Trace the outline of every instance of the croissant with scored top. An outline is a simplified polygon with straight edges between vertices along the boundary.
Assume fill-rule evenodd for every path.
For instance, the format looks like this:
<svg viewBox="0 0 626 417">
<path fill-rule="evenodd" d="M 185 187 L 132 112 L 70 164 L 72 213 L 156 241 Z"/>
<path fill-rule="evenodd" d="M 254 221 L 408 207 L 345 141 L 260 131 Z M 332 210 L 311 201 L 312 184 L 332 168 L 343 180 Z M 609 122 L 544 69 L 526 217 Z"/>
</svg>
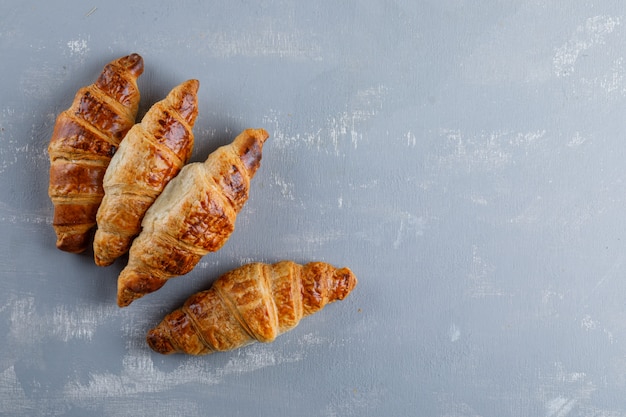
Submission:
<svg viewBox="0 0 626 417">
<path fill-rule="evenodd" d="M 102 266 L 110 265 L 115 259 L 127 252 L 133 239 L 141 231 L 141 222 L 145 213 L 168 183 L 188 161 L 192 153 L 194 142 L 193 127 L 198 114 L 198 101 L 197 94 L 199 82 L 193 79 L 182 83 L 170 91 L 166 98 L 154 104 L 139 123 L 131 128 L 113 157 L 104 177 L 103 184 L 105 194 L 97 214 L 97 228 L 94 239 L 94 258 L 97 265 Z"/>
<path fill-rule="evenodd" d="M 161 322 L 147 333 L 147 343 L 155 351 L 162 354 L 181 353 L 202 355 L 235 349 L 257 341 L 266 343 L 272 341 L 278 336 L 296 327 L 301 319 L 320 310 L 327 304 L 337 300 L 342 300 L 356 287 L 357 279 L 349 268 L 336 268 L 326 263 L 316 262 L 300 265 L 290 261 L 283 261 L 272 265 L 259 263 L 248 264 L 227 273 L 215 281 L 210 289 L 196 293 L 186 300 L 183 306 L 167 315 Z"/>
<path fill-rule="evenodd" d="M 56 246 L 61 250 L 74 253 L 83 252 L 88 246 L 89 235 L 96 222 L 96 214 L 104 194 L 102 183 L 105 172 L 116 149 L 128 131 L 135 123 L 140 97 L 136 79 L 143 73 L 143 58 L 136 53 L 114 60 L 105 66 L 95 83 L 80 89 L 76 94 L 70 107 L 57 117 L 53 133 L 48 148 L 50 163 L 50 177 L 48 193 L 54 205 L 53 226 L 57 236 Z"/>
<path fill-rule="evenodd" d="M 260 166 L 263 144 L 270 135 L 263 129 L 246 129 L 230 144 L 221 147 L 209 155 L 206 161 L 187 164 L 175 178 L 170 181 L 146 213 L 142 222 L 142 231 L 131 245 L 128 264 L 121 272 L 118 278 L 117 304 L 121 307 L 127 306 L 134 300 L 161 288 L 169 278 L 189 273 L 205 254 L 221 249 L 234 230 L 236 218 L 248 198 L 251 180 Z"/>
</svg>

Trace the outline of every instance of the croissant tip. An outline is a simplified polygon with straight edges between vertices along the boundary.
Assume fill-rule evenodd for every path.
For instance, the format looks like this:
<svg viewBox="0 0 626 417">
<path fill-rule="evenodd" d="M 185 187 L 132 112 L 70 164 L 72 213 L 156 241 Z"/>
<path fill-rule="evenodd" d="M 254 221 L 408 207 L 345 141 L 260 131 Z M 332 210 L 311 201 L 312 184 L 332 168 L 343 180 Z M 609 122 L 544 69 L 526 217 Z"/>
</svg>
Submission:
<svg viewBox="0 0 626 417">
<path fill-rule="evenodd" d="M 161 279 L 152 275 L 151 274 L 136 270 L 128 266 L 123 269 L 118 277 L 117 303 L 119 307 L 125 307 L 131 304 L 133 301 L 138 299 L 161 288 L 168 279 Z"/>
<path fill-rule="evenodd" d="M 253 139 L 263 144 L 269 137 L 269 133 L 263 128 L 245 128 L 240 135 L 240 137 L 248 139 Z"/>
<path fill-rule="evenodd" d="M 199 80 L 195 79 L 188 79 L 184 84 L 195 93 L 199 90 L 199 86 L 200 84 Z"/>
<path fill-rule="evenodd" d="M 103 258 L 96 255 L 94 255 L 94 261 L 96 265 L 102 267 L 106 267 L 112 265 L 113 261 L 108 259 Z"/>
<path fill-rule="evenodd" d="M 355 275 L 350 268 L 346 267 L 335 270 L 334 276 L 336 288 L 336 295 L 337 299 L 342 300 L 346 298 L 358 284 L 358 281 Z"/>
<path fill-rule="evenodd" d="M 65 252 L 77 254 L 83 253 L 87 248 L 87 238 L 88 238 L 86 234 L 62 234 L 58 236 L 56 244 L 57 249 Z"/>
<path fill-rule="evenodd" d="M 255 135 L 263 144 L 269 137 L 269 133 L 263 128 L 259 128 L 254 130 L 255 131 Z"/>
<path fill-rule="evenodd" d="M 144 64 L 142 56 L 137 53 L 133 53 L 124 57 L 120 58 L 119 62 L 132 73 L 136 76 L 142 75 L 144 68 Z"/>
<path fill-rule="evenodd" d="M 118 291 L 117 299 L 117 303 L 118 307 L 122 308 L 127 307 L 135 300 L 140 297 L 139 295 L 125 288 L 122 289 Z"/>
<path fill-rule="evenodd" d="M 62 244 L 57 244 L 57 248 L 62 251 L 69 253 L 75 254 L 79 254 L 83 253 L 86 249 L 87 248 L 77 248 L 69 246 L 66 246 Z"/>
<path fill-rule="evenodd" d="M 130 305 L 135 299 L 139 298 L 138 294 L 131 291 L 126 287 L 118 282 L 117 303 L 118 307 L 122 308 Z"/>
<path fill-rule="evenodd" d="M 164 336 L 161 330 L 157 327 L 148 331 L 146 338 L 146 341 L 149 347 L 154 351 L 161 354 L 170 354 L 175 352 L 175 350 L 168 338 Z"/>
</svg>

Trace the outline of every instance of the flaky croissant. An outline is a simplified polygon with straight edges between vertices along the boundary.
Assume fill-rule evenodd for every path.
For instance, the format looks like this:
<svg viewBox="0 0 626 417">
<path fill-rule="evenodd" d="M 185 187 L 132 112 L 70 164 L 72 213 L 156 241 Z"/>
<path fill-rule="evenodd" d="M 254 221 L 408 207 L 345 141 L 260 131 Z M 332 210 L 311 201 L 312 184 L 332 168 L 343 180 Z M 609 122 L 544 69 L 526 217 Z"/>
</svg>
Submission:
<svg viewBox="0 0 626 417">
<path fill-rule="evenodd" d="M 49 195 L 54 205 L 53 226 L 57 236 L 56 247 L 67 252 L 79 253 L 87 249 L 90 232 L 96 223 L 96 213 L 104 193 L 102 186 L 103 176 L 116 149 L 128 131 L 135 123 L 140 97 L 136 79 L 143 73 L 143 58 L 137 54 L 132 54 L 113 61 L 106 65 L 95 83 L 80 89 L 76 94 L 71 106 L 57 117 L 48 150 L 51 165 L 50 170 Z"/>
<path fill-rule="evenodd" d="M 283 261 L 272 265 L 259 263 L 248 264 L 227 273 L 215 281 L 210 289 L 196 293 L 186 300 L 183 306 L 167 315 L 162 322 L 148 332 L 147 343 L 155 351 L 162 354 L 179 353 L 202 355 L 235 349 L 256 342 L 271 342 L 279 335 L 297 326 L 301 319 L 320 310 L 326 305 L 336 300 L 342 300 L 356 287 L 357 279 L 349 268 L 338 269 L 326 263 L 317 262 L 300 265 L 290 261 Z"/>
<path fill-rule="evenodd" d="M 127 252 L 133 239 L 141 231 L 141 222 L 145 213 L 170 180 L 175 177 L 190 158 L 194 143 L 193 127 L 198 114 L 197 92 L 200 84 L 197 80 L 189 80 L 177 86 L 162 100 L 153 105 L 139 123 L 133 126 L 125 137 L 113 158 L 104 176 L 103 184 L 105 194 L 97 214 L 97 228 L 93 244 L 95 264 L 102 266 L 110 265 L 117 258 Z"/>
<path fill-rule="evenodd" d="M 169 278 L 186 274 L 191 271 L 205 254 L 221 249 L 234 230 L 236 218 L 248 198 L 250 182 L 260 165 L 263 145 L 269 135 L 264 129 L 246 129 L 232 143 L 221 147 L 209 155 L 206 161 L 186 165 L 174 179 L 168 183 L 163 191 L 146 213 L 142 222 L 142 231 L 131 245 L 128 263 L 118 277 L 117 303 L 121 307 L 127 306 L 134 300 L 161 288 Z"/>
</svg>

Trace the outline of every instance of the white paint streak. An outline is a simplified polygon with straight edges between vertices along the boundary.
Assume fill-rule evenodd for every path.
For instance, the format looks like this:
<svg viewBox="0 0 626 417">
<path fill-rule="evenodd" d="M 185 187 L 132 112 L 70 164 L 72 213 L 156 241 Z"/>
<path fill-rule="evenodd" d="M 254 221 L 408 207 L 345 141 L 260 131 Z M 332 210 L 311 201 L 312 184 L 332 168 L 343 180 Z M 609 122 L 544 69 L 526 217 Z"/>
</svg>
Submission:
<svg viewBox="0 0 626 417">
<path fill-rule="evenodd" d="M 338 115 L 329 117 L 326 123 L 326 129 L 334 150 L 334 154 L 339 155 L 340 153 L 340 145 L 345 140 L 349 140 L 355 150 L 357 149 L 359 141 L 363 138 L 361 133 L 357 131 L 357 127 L 360 123 L 365 121 L 374 116 L 377 112 L 370 112 L 361 110 L 357 110 L 350 113 L 348 112 L 344 112 Z"/>
<path fill-rule="evenodd" d="M 511 224 L 524 224 L 528 225 L 537 223 L 543 215 L 543 210 L 545 210 L 545 206 L 544 199 L 539 194 L 520 214 L 510 219 Z"/>
<path fill-rule="evenodd" d="M 575 132 L 573 136 L 569 142 L 568 142 L 567 146 L 571 148 L 577 148 L 579 147 L 588 141 L 589 140 L 585 137 L 579 132 Z"/>
<path fill-rule="evenodd" d="M 20 76 L 20 84 L 21 90 L 26 98 L 40 100 L 46 99 L 51 97 L 61 83 L 69 76 L 67 71 L 61 71 L 57 68 L 52 67 L 46 64 L 40 64 L 39 66 L 26 68 Z"/>
<path fill-rule="evenodd" d="M 608 63 L 597 62 L 592 68 L 587 68 L 587 74 L 581 75 L 577 81 L 579 87 L 575 90 L 578 95 L 593 98 L 603 93 L 608 98 L 615 98 L 620 99 L 626 96 L 626 70 L 623 57 L 619 57 Z M 612 52 L 606 52 L 608 55 Z"/>
<path fill-rule="evenodd" d="M 460 339 L 461 335 L 461 333 L 460 329 L 457 325 L 453 323 L 450 327 L 448 331 L 448 335 L 450 340 L 452 343 L 456 342 Z"/>
<path fill-rule="evenodd" d="M 255 57 L 264 56 L 272 56 L 280 58 L 290 58 L 307 59 L 315 61 L 322 61 L 321 47 L 311 40 L 310 35 L 296 30 L 286 31 L 276 30 L 271 27 L 260 27 L 249 27 L 247 31 L 229 32 L 208 32 L 200 34 L 200 41 L 204 43 L 208 54 L 223 58 L 229 58 L 237 56 Z M 193 44 L 198 42 L 189 42 Z"/>
<path fill-rule="evenodd" d="M 441 129 L 439 134 L 445 141 L 443 149 L 446 150 L 437 161 L 439 165 L 453 171 L 458 170 L 469 173 L 476 172 L 490 172 L 502 169 L 512 164 L 518 153 L 525 153 L 539 144 L 546 134 L 545 130 L 522 132 L 503 131 L 481 132 L 474 134 L 466 134 L 459 130 L 453 129 Z"/>
<path fill-rule="evenodd" d="M 150 393 L 166 392 L 180 385 L 194 384 L 203 385 L 215 385 L 230 376 L 250 373 L 263 368 L 301 361 L 305 358 L 310 346 L 322 343 L 324 341 L 311 333 L 298 337 L 295 344 L 285 344 L 286 348 L 280 351 L 268 345 L 258 343 L 234 351 L 226 364 L 217 368 L 209 357 L 195 357 L 183 358 L 180 365 L 172 371 L 161 371 L 153 362 L 153 354 L 147 350 L 134 350 L 123 358 L 123 366 L 120 374 L 106 373 L 91 373 L 87 383 L 79 379 L 68 382 L 64 388 L 64 395 L 76 404 L 89 405 L 92 401 L 112 398 L 116 399 Z"/>
<path fill-rule="evenodd" d="M 308 333 L 303 335 L 299 338 L 296 341 L 298 345 L 303 347 L 317 345 L 321 345 L 328 342 L 328 340 L 327 339 L 313 333 Z"/>
<path fill-rule="evenodd" d="M 295 184 L 287 181 L 283 178 L 276 172 L 272 172 L 270 176 L 272 181 L 271 187 L 275 187 L 279 189 L 280 193 L 284 199 L 291 201 L 296 200 L 293 193 L 295 188 Z"/>
<path fill-rule="evenodd" d="M 263 260 L 255 257 L 249 257 L 245 256 L 247 257 L 240 257 L 239 259 L 239 263 L 240 265 L 244 265 L 257 262 L 263 262 Z"/>
<path fill-rule="evenodd" d="M 53 220 L 52 221 L 52 216 L 37 213 L 29 212 L 20 212 L 16 210 L 6 209 L 2 203 L 0 203 L 0 222 L 5 223 L 27 225 L 43 225 L 41 224 L 51 225 Z"/>
<path fill-rule="evenodd" d="M 322 128 L 312 133 L 297 133 L 294 135 L 288 135 L 283 128 L 284 122 L 283 118 L 285 117 L 280 110 L 269 109 L 268 114 L 264 115 L 262 120 L 264 125 L 272 126 L 272 145 L 278 149 L 285 149 L 302 143 L 309 147 L 313 147 L 317 145 L 319 151 L 321 144 L 321 136 Z"/>
<path fill-rule="evenodd" d="M 0 373 L 0 412 L 7 413 L 3 415 L 12 416 L 31 415 L 32 409 L 29 405 L 29 402 L 16 374 L 14 366 L 10 366 Z"/>
<path fill-rule="evenodd" d="M 324 410 L 323 417 L 345 417 L 362 416 L 364 412 L 370 409 L 375 408 L 381 404 L 387 394 L 387 390 L 380 387 L 370 387 L 363 389 L 353 388 L 338 392 Z"/>
<path fill-rule="evenodd" d="M 416 145 L 416 136 L 409 130 L 406 135 L 407 146 L 410 147 L 415 147 Z"/>
<path fill-rule="evenodd" d="M 496 269 L 494 265 L 484 258 L 481 254 L 480 248 L 476 245 L 473 245 L 472 250 L 472 256 L 470 269 L 467 277 L 468 281 L 468 293 L 470 297 L 477 298 L 481 298 L 506 295 L 502 290 L 497 288 L 494 282 L 495 273 Z"/>
<path fill-rule="evenodd" d="M 293 352 L 288 355 L 284 355 L 265 346 L 255 344 L 244 349 L 238 350 L 236 355 L 230 358 L 227 364 L 217 371 L 219 376 L 234 374 L 243 374 L 248 373 L 270 366 L 286 363 L 290 363 L 299 361 L 303 359 L 305 354 L 304 350 Z"/>
<path fill-rule="evenodd" d="M 599 81 L 600 87 L 605 91 L 610 94 L 616 92 L 622 94 L 626 94 L 626 88 L 624 85 L 625 74 L 624 63 L 624 57 L 619 57 L 613 61 L 609 70 Z"/>
<path fill-rule="evenodd" d="M 373 179 L 365 183 L 349 183 L 351 189 L 356 190 L 370 190 L 378 188 L 381 182 L 377 179 Z"/>
<path fill-rule="evenodd" d="M 580 326 L 584 331 L 589 332 L 599 330 L 599 323 L 595 320 L 589 315 L 587 314 L 580 319 Z M 612 344 L 614 343 L 614 337 L 611 331 L 610 331 L 603 327 L 602 332 L 606 337 L 609 343 Z"/>
<path fill-rule="evenodd" d="M 9 333 L 10 342 L 14 342 L 18 346 L 29 346 L 34 344 L 40 340 L 43 336 L 42 332 L 46 332 L 46 327 L 35 311 L 35 301 L 33 297 L 29 297 L 19 299 L 15 298 L 8 303 L 5 307 L 9 313 L 10 330 Z"/>
<path fill-rule="evenodd" d="M 66 342 L 73 340 L 84 340 L 91 341 L 98 327 L 107 320 L 119 313 L 116 306 L 105 304 L 83 304 L 69 306 L 61 305 L 56 306 L 52 312 L 48 314 L 37 311 L 35 298 L 30 296 L 22 298 L 13 297 L 2 307 L 2 312 L 8 312 L 10 320 L 9 342 L 14 345 L 27 347 L 46 340 L 59 340 Z"/>
<path fill-rule="evenodd" d="M 307 132 L 300 131 L 292 133 L 285 130 L 282 112 L 272 109 L 263 118 L 263 123 L 272 127 L 273 137 L 272 144 L 278 149 L 284 149 L 303 144 L 307 148 L 340 156 L 347 145 L 354 149 L 358 148 L 359 142 L 363 140 L 363 134 L 360 130 L 362 125 L 371 119 L 377 116 L 382 106 L 387 90 L 385 86 L 380 85 L 357 91 L 355 96 L 350 99 L 351 103 L 345 107 L 349 108 L 336 114 L 328 115 L 324 121 Z"/>
<path fill-rule="evenodd" d="M 572 410 L 577 403 L 576 399 L 567 398 L 559 396 L 549 401 L 546 405 L 546 417 L 566 417 Z"/>
<path fill-rule="evenodd" d="M 575 70 L 576 63 L 581 55 L 586 51 L 595 46 L 603 44 L 607 36 L 612 33 L 621 22 L 621 18 L 603 15 L 588 18 L 585 23 L 579 26 L 573 36 L 567 42 L 557 49 L 553 58 L 553 65 L 555 73 L 558 77 L 566 77 L 572 74 Z"/>
<path fill-rule="evenodd" d="M 16 113 L 14 108 L 3 108 L 0 114 L 0 137 L 3 139 L 0 142 L 0 175 L 8 168 L 14 165 L 17 161 L 17 147 L 11 134 L 12 128 Z"/>
<path fill-rule="evenodd" d="M 110 317 L 114 316 L 118 310 L 115 306 L 105 305 L 81 305 L 69 307 L 64 305 L 57 306 L 54 310 L 51 318 L 52 324 L 51 328 L 54 336 L 65 342 L 76 339 L 92 340 L 98 326 Z"/>
<path fill-rule="evenodd" d="M 407 212 L 402 212 L 400 215 L 400 221 L 398 230 L 393 245 L 394 249 L 399 249 L 409 236 L 417 238 L 424 235 L 424 232 L 427 222 L 424 217 L 415 215 Z"/>
<path fill-rule="evenodd" d="M 294 241 L 294 247 L 301 247 L 301 245 L 308 245 L 313 246 L 320 247 L 339 240 L 345 238 L 345 234 L 338 230 L 330 230 L 323 233 L 319 232 L 309 233 L 300 233 L 292 235 L 286 235 L 285 238 L 288 241 Z"/>
<path fill-rule="evenodd" d="M 24 161 L 32 166 L 48 163 L 47 142 L 45 146 L 33 146 L 28 136 L 36 136 L 40 134 L 40 130 L 46 126 L 37 126 L 33 123 L 30 131 L 23 132 L 23 126 L 27 121 L 24 113 L 17 112 L 13 107 L 5 107 L 0 112 L 0 175 L 13 167 L 19 162 Z M 41 91 L 45 90 L 45 86 L 43 86 Z"/>
<path fill-rule="evenodd" d="M 383 106 L 383 100 L 388 88 L 382 85 L 376 86 L 357 91 L 351 111 L 344 112 L 337 117 L 332 117 L 330 120 L 332 142 L 335 146 L 335 153 L 339 154 L 338 144 L 339 140 L 343 137 L 349 138 L 355 150 L 358 146 L 358 142 L 363 138 L 362 134 L 356 129 L 360 124 L 376 116 Z"/>
<path fill-rule="evenodd" d="M 551 304 L 555 301 L 553 300 L 563 301 L 564 299 L 564 294 L 550 290 L 545 290 L 543 291 L 542 292 L 542 303 L 543 305 L 547 305 Z"/>
<path fill-rule="evenodd" d="M 471 195 L 470 198 L 471 202 L 475 205 L 483 206 L 487 206 L 488 205 L 488 201 L 485 197 L 478 195 Z"/>
<path fill-rule="evenodd" d="M 566 417 L 576 408 L 582 408 L 588 401 L 596 390 L 595 384 L 588 380 L 588 376 L 585 372 L 565 370 L 561 362 L 554 362 L 555 374 L 542 377 L 540 388 L 541 395 L 544 399 L 545 417 Z"/>
<path fill-rule="evenodd" d="M 482 417 L 470 405 L 463 401 L 461 401 L 454 395 L 450 393 L 438 393 L 437 398 L 438 396 L 439 408 L 440 412 L 438 415 L 445 417 Z"/>
<path fill-rule="evenodd" d="M 590 315 L 586 315 L 581 319 L 580 324 L 582 329 L 586 331 L 590 331 L 596 329 L 597 325 L 597 324 L 592 318 Z"/>
<path fill-rule="evenodd" d="M 74 39 L 67 42 L 67 46 L 70 56 L 84 56 L 90 49 L 88 45 L 88 39 L 82 38 L 77 38 L 79 39 Z"/>
</svg>

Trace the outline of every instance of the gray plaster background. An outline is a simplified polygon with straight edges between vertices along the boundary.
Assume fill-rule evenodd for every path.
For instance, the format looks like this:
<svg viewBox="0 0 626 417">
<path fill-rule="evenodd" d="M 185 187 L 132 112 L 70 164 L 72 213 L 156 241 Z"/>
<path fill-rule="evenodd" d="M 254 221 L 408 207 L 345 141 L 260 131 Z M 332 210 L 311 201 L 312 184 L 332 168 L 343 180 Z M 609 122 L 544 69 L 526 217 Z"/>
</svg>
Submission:
<svg viewBox="0 0 626 417">
<path fill-rule="evenodd" d="M 413 0 L 319 1 L 18 1 L 0 0 L 0 412 L 1 416 L 276 416 L 626 417 L 626 8 L 622 2 Z M 174 86 L 190 77 L 200 79 L 200 108 L 193 161 L 199 161 L 247 127 L 265 127 L 270 133 L 261 166 L 232 238 L 221 251 L 206 256 L 189 276 L 169 282 L 164 289 L 120 310 L 115 304 L 116 277 L 125 260 L 107 268 L 96 268 L 89 255 L 75 256 L 55 250 L 47 188 L 49 163 L 46 149 L 57 113 L 68 107 L 78 87 L 91 83 L 108 60 L 133 52 L 143 55 L 146 71 L 140 79 L 141 115 Z M 144 343 L 145 332 L 193 292 L 205 288 L 222 273 L 250 261 L 274 262 L 281 259 L 320 260 L 352 268 L 361 282 L 347 300 L 331 305 L 273 343 L 200 358 L 154 355 Z"/>
</svg>

